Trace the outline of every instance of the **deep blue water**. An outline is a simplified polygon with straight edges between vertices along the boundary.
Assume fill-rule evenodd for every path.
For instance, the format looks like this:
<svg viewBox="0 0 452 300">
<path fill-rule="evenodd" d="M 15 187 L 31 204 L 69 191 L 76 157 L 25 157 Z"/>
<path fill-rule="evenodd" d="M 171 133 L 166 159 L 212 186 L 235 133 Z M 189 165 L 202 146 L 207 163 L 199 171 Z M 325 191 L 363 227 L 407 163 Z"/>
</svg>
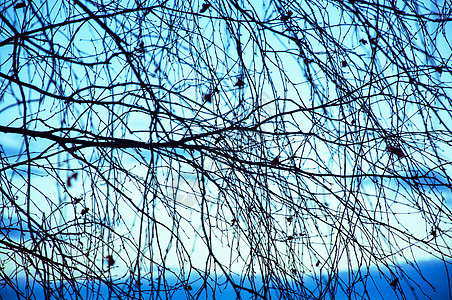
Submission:
<svg viewBox="0 0 452 300">
<path fill-rule="evenodd" d="M 355 284 L 355 291 L 359 294 L 365 290 L 368 292 L 364 298 L 357 298 L 355 293 L 351 299 L 428 299 L 442 300 L 443 299 L 452 299 L 450 290 L 452 274 L 451 269 L 452 265 L 436 260 L 434 261 L 425 261 L 418 264 L 424 277 L 429 283 L 425 282 L 421 277 L 413 268 L 407 265 L 401 267 L 405 275 L 400 276 L 396 291 L 390 285 L 387 279 L 375 268 L 370 271 L 371 276 L 367 276 L 367 283 L 359 282 Z M 200 294 L 195 294 L 201 288 L 202 280 L 194 281 L 190 282 L 190 287 L 186 286 L 185 288 L 179 284 L 177 290 L 171 292 L 171 299 L 211 299 L 213 295 L 208 295 L 204 292 Z M 18 297 L 10 288 L 6 288 L 4 282 L 0 282 L 0 299 L 45 299 L 43 290 L 36 285 L 36 289 L 31 297 L 29 296 Z M 223 284 L 216 287 L 215 295 L 215 299 L 237 299 L 236 294 L 230 283 L 226 285 L 226 281 L 224 277 L 217 280 Z M 121 299 L 108 291 L 105 285 L 98 290 L 99 297 L 95 297 L 87 290 L 80 290 L 81 299 Z M 304 281 L 305 287 L 312 292 L 310 300 L 319 297 L 320 290 L 315 287 L 314 282 Z M 333 298 L 329 296 L 322 298 L 323 299 L 349 299 L 347 295 L 339 289 Z M 74 294 L 68 288 L 64 295 L 64 299 L 77 299 Z M 250 293 L 242 290 L 240 294 L 241 299 L 254 299 Z M 144 292 L 148 295 L 143 299 L 156 299 L 157 292 Z M 143 291 L 151 291 L 151 286 L 148 282 L 141 285 Z M 280 299 L 280 293 L 274 289 L 271 293 L 273 299 Z M 344 272 L 338 275 L 341 280 L 348 281 L 348 274 Z M 308 295 L 302 291 L 298 296 L 295 294 L 289 295 L 294 299 L 306 299 L 300 297 L 300 294 Z M 136 299 L 132 293 L 128 293 L 130 297 L 120 297 L 123 299 Z M 166 299 L 164 291 L 160 291 L 162 299 Z M 243 285 L 249 287 L 249 282 L 245 280 Z M 124 287 L 126 288 L 131 285 L 124 281 Z M 170 279 L 169 281 L 170 285 L 177 282 Z M 238 283 L 241 278 L 235 277 L 234 278 Z M 400 290 L 403 290 L 405 296 L 401 296 Z M 92 287 L 98 288 L 96 284 Z M 411 282 L 406 278 L 411 278 Z M 209 283 L 213 284 L 213 280 Z M 413 281 L 417 283 L 413 285 Z"/>
</svg>

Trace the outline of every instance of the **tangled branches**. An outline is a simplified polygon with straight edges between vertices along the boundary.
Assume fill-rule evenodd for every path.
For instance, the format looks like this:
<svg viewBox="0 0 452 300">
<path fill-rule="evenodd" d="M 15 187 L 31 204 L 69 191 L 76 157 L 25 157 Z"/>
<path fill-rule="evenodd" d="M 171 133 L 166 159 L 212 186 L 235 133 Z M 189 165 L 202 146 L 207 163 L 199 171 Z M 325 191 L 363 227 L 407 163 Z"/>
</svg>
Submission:
<svg viewBox="0 0 452 300">
<path fill-rule="evenodd" d="M 266 1 L 256 4 L 246 1 L 114 1 L 110 2 L 54 1 L 7 2 L 1 7 L 0 58 L 0 162 L 1 221 L 0 258 L 1 294 L 29 299 L 42 295 L 47 299 L 89 299 L 97 295 L 105 298 L 126 299 L 186 297 L 193 298 L 219 297 L 231 292 L 238 298 L 329 299 L 342 296 L 351 299 L 369 298 L 371 288 L 377 291 L 372 300 L 389 292 L 403 300 L 410 291 L 430 296 L 422 280 L 409 275 L 408 267 L 422 274 L 417 261 L 435 258 L 442 261 L 447 273 L 451 256 L 451 111 L 451 46 L 445 27 L 451 23 L 450 6 L 408 1 Z"/>
</svg>

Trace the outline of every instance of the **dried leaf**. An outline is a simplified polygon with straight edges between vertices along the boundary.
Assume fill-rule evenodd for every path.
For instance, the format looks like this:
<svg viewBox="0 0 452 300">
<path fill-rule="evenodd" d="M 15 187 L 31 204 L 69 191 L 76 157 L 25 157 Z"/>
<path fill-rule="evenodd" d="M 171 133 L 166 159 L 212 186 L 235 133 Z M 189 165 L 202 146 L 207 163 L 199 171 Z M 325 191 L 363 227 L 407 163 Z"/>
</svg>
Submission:
<svg viewBox="0 0 452 300">
<path fill-rule="evenodd" d="M 364 45 L 365 45 L 369 42 L 363 38 L 362 37 L 359 41 Z"/>
<path fill-rule="evenodd" d="M 390 283 L 390 286 L 395 290 L 397 287 L 397 283 L 398 285 L 399 280 L 400 279 L 396 278 Z"/>
<path fill-rule="evenodd" d="M 432 238 L 436 238 L 437 236 L 436 228 L 433 227 L 431 230 L 430 234 L 434 237 Z"/>
<path fill-rule="evenodd" d="M 207 92 L 209 93 L 205 93 L 204 96 L 205 101 L 210 102 L 208 103 L 212 102 L 212 92 Z"/>
<path fill-rule="evenodd" d="M 275 167 L 276 166 L 278 165 L 280 161 L 279 156 L 276 156 L 271 162 L 271 166 Z"/>
<path fill-rule="evenodd" d="M 84 215 L 88 213 L 89 209 L 90 208 L 83 208 L 81 212 L 81 215 Z"/>
<path fill-rule="evenodd" d="M 17 3 L 14 7 L 14 9 L 18 9 L 25 8 L 26 6 L 25 2 L 21 2 Z"/>
<path fill-rule="evenodd" d="M 144 43 L 142 40 L 137 48 L 135 48 L 135 51 L 139 53 L 143 53 L 145 52 L 145 48 Z"/>
<path fill-rule="evenodd" d="M 203 2 L 202 7 L 200 11 L 200 13 L 203 13 L 207 11 L 210 7 L 211 6 L 210 3 L 204 3 Z"/>
<path fill-rule="evenodd" d="M 292 15 L 293 14 L 292 11 L 288 11 L 287 14 L 283 15 L 285 14 L 282 15 L 280 19 L 281 19 L 281 21 L 285 22 L 289 20 L 289 19 Z"/>
<path fill-rule="evenodd" d="M 67 181 L 67 186 L 70 187 L 72 186 L 72 181 L 73 179 L 76 180 L 78 176 L 78 173 L 76 172 L 72 174 L 73 175 L 68 176 Z"/>
<path fill-rule="evenodd" d="M 110 267 L 114 265 L 115 261 L 112 256 L 113 255 L 110 255 L 106 256 L 106 258 L 108 267 Z"/>
<path fill-rule="evenodd" d="M 348 65 L 346 61 L 342 61 L 342 67 L 347 67 L 347 65 Z"/>
<path fill-rule="evenodd" d="M 440 74 L 442 74 L 443 68 L 440 66 L 437 66 L 433 67 L 435 71 L 436 71 Z"/>
<path fill-rule="evenodd" d="M 406 156 L 404 153 L 400 148 L 393 146 L 388 145 L 387 147 L 387 151 L 388 151 L 392 154 L 394 154 L 398 156 L 398 158 L 402 158 Z"/>
<path fill-rule="evenodd" d="M 72 202 L 74 203 L 72 204 L 77 204 L 78 203 L 84 198 L 82 197 L 78 197 L 80 198 L 74 197 Z"/>
<path fill-rule="evenodd" d="M 245 83 L 242 78 L 239 78 L 235 84 L 235 86 L 240 87 L 238 88 L 243 88 L 245 84 Z"/>
</svg>

